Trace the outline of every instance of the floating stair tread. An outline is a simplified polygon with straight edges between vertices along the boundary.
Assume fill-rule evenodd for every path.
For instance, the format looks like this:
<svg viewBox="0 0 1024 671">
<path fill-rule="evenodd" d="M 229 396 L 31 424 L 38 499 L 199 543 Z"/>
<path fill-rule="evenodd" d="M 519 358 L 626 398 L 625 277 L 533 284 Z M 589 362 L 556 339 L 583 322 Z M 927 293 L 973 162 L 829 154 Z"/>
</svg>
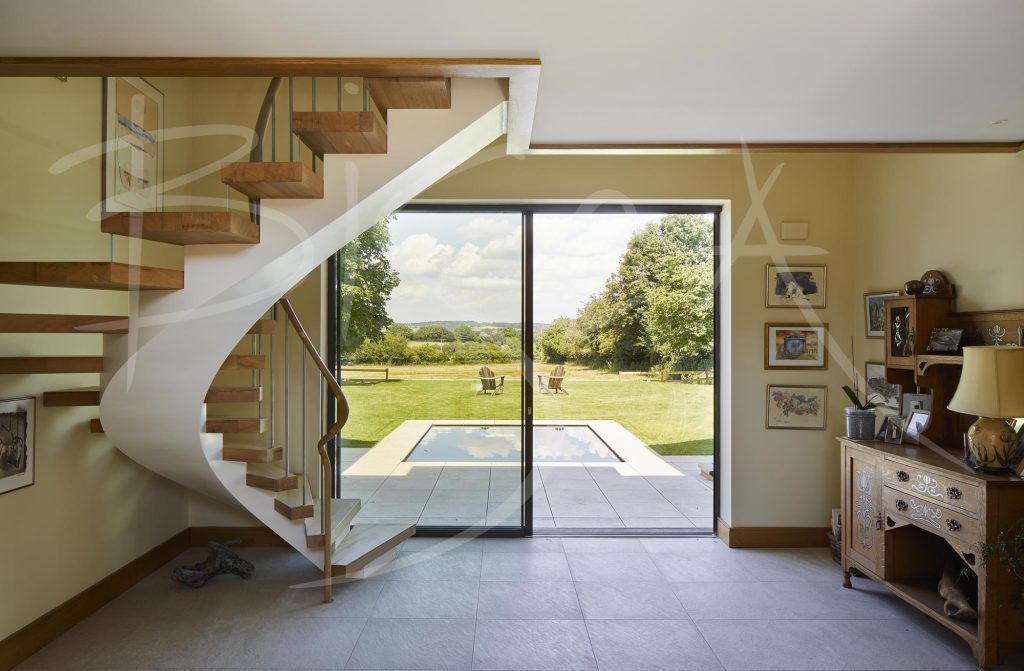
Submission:
<svg viewBox="0 0 1024 671">
<path fill-rule="evenodd" d="M 101 373 L 103 368 L 103 356 L 44 356 L 42 357 L 6 357 L 0 358 L 0 374 L 56 374 Z"/>
<path fill-rule="evenodd" d="M 451 109 L 451 94 L 450 79 L 445 77 L 382 77 L 380 78 L 367 78 L 366 82 L 370 95 L 381 112 L 385 113 L 390 109 Z"/>
<path fill-rule="evenodd" d="M 246 485 L 277 492 L 292 489 L 298 487 L 298 476 L 289 473 L 279 466 L 267 463 L 247 463 Z"/>
<path fill-rule="evenodd" d="M 108 262 L 0 262 L 0 283 L 54 287 L 114 290 L 175 290 L 184 288 L 184 271 Z"/>
<path fill-rule="evenodd" d="M 298 479 L 298 486 L 294 489 L 276 493 L 275 496 L 274 507 L 277 512 L 289 519 L 294 520 L 310 518 L 314 515 L 314 500 L 304 477 L 300 475 Z"/>
<path fill-rule="evenodd" d="M 91 433 L 100 434 L 105 433 L 102 427 L 101 422 L 99 418 L 93 418 L 89 424 Z"/>
<path fill-rule="evenodd" d="M 329 154 L 387 154 L 387 131 L 374 112 L 292 112 L 292 131 L 318 156 Z"/>
<path fill-rule="evenodd" d="M 267 448 L 259 448 L 240 446 L 233 446 L 225 445 L 222 449 L 222 460 L 229 461 L 236 461 L 250 463 L 269 463 L 283 459 L 283 448 L 279 447 Z"/>
<path fill-rule="evenodd" d="M 331 514 L 332 544 L 336 547 L 348 533 L 354 519 L 361 509 L 361 499 L 331 499 Z M 314 512 L 312 516 L 305 520 L 305 524 L 308 548 L 323 547 L 323 535 L 321 531 L 321 512 L 319 498 L 314 503 Z"/>
<path fill-rule="evenodd" d="M 221 181 L 252 199 L 298 198 L 323 198 L 323 179 L 306 164 L 297 162 L 250 162 L 224 164 L 221 169 Z"/>
<path fill-rule="evenodd" d="M 110 316 L 33 314 L 19 313 L 0 314 L 0 333 L 77 333 L 122 334 L 128 332 L 128 317 Z"/>
<path fill-rule="evenodd" d="M 101 222 L 101 232 L 179 245 L 208 244 L 258 244 L 260 237 L 259 227 L 247 217 L 232 211 L 214 212 L 153 212 L 137 213 L 121 212 L 108 215 Z"/>
<path fill-rule="evenodd" d="M 43 392 L 43 406 L 49 407 L 99 406 L 100 401 L 100 391 L 99 387 L 87 387 L 78 389 Z"/>
<path fill-rule="evenodd" d="M 220 369 L 221 371 L 234 370 L 243 370 L 264 369 L 266 362 L 264 355 L 229 355 L 225 360 Z"/>
<path fill-rule="evenodd" d="M 208 391 L 205 397 L 205 402 L 209 404 L 220 403 L 254 403 L 262 400 L 262 387 L 212 387 Z"/>
<path fill-rule="evenodd" d="M 374 560 L 396 547 L 402 542 L 415 534 L 416 528 L 415 524 L 355 524 L 342 540 L 334 546 L 332 575 L 338 576 L 352 573 L 361 569 Z"/>
<path fill-rule="evenodd" d="M 265 418 L 241 417 L 208 417 L 205 426 L 206 433 L 239 434 L 260 434 L 265 432 L 269 427 L 269 419 Z"/>
<path fill-rule="evenodd" d="M 248 330 L 247 334 L 256 335 L 270 335 L 274 333 L 276 329 L 276 321 L 272 319 L 262 319 L 257 322 Z"/>
</svg>

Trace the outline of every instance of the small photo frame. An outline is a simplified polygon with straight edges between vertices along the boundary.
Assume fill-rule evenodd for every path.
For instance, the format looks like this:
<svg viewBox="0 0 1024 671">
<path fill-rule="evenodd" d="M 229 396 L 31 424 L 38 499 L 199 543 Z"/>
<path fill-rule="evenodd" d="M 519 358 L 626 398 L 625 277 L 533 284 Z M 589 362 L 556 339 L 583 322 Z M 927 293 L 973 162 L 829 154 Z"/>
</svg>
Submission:
<svg viewBox="0 0 1024 671">
<path fill-rule="evenodd" d="M 878 436 L 886 443 L 893 444 L 902 444 L 904 437 L 904 418 L 898 415 L 887 415 Z"/>
<path fill-rule="evenodd" d="M 867 401 L 896 409 L 900 409 L 900 396 L 901 388 L 899 384 L 886 382 L 886 368 L 884 363 L 865 362 L 865 392 Z"/>
<path fill-rule="evenodd" d="M 907 417 L 904 428 L 905 439 L 909 442 L 916 444 L 920 444 L 923 433 L 928 427 L 930 422 L 930 412 L 922 410 L 913 410 Z"/>
<path fill-rule="evenodd" d="M 766 287 L 766 307 L 801 307 L 822 308 L 826 307 L 826 265 L 803 265 L 781 266 L 768 264 L 767 268 Z"/>
<path fill-rule="evenodd" d="M 929 412 L 932 410 L 932 394 L 904 393 L 901 400 L 900 411 L 902 416 L 909 416 L 913 410 L 923 410 Z"/>
<path fill-rule="evenodd" d="M 35 445 L 35 397 L 27 397 L 0 401 L 0 494 L 23 488 L 34 484 Z"/>
<path fill-rule="evenodd" d="M 893 291 L 889 291 L 869 293 L 864 293 L 866 337 L 871 338 L 884 338 L 885 319 L 884 298 L 897 297 L 902 294 L 898 289 Z"/>
<path fill-rule="evenodd" d="M 827 369 L 828 363 L 827 334 L 828 324 L 814 325 L 765 323 L 764 362 L 765 369 Z"/>
<path fill-rule="evenodd" d="M 826 426 L 827 412 L 827 388 L 823 386 L 791 385 L 776 385 L 768 384 L 766 395 L 766 429 L 824 430 Z"/>
<path fill-rule="evenodd" d="M 929 353 L 946 354 L 956 354 L 960 349 L 961 342 L 964 331 L 962 328 L 952 328 L 936 327 L 932 331 L 925 351 Z"/>
</svg>

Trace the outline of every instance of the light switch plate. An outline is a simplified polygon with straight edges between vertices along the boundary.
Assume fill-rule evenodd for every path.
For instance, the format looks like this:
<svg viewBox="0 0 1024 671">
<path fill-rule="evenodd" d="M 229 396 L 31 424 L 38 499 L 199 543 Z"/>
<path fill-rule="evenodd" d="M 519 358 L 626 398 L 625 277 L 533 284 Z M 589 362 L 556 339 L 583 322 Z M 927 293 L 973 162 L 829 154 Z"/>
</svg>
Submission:
<svg viewBox="0 0 1024 671">
<path fill-rule="evenodd" d="M 783 222 L 781 232 L 781 240 L 807 240 L 809 233 L 809 224 L 806 222 Z"/>
</svg>

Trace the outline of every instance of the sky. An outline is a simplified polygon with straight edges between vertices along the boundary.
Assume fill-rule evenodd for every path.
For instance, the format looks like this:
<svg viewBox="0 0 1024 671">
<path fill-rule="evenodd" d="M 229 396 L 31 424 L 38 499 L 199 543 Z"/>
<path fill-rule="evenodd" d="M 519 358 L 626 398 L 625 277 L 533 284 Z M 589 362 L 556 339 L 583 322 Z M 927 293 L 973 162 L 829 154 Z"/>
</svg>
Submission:
<svg viewBox="0 0 1024 671">
<path fill-rule="evenodd" d="M 389 223 L 393 245 L 389 257 L 401 280 L 388 303 L 388 314 L 397 322 L 448 321 L 519 322 L 521 317 L 522 254 L 522 231 L 519 213 L 465 213 L 401 212 Z M 629 239 L 648 222 L 660 218 L 655 214 L 535 214 L 534 219 L 534 321 L 547 324 L 559 317 L 573 317 L 592 295 L 600 293 L 608 277 L 616 271 Z"/>
</svg>

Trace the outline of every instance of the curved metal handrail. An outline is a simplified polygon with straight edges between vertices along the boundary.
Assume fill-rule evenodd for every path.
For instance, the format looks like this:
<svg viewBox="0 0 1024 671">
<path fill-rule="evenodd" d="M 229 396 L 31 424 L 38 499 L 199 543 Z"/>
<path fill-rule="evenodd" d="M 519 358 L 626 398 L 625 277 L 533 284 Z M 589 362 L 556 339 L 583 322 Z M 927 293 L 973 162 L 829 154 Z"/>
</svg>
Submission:
<svg viewBox="0 0 1024 671">
<path fill-rule="evenodd" d="M 260 107 L 254 127 L 255 135 L 249 157 L 249 162 L 263 162 L 263 148 L 265 143 L 268 125 L 283 77 L 273 77 L 270 81 L 262 103 Z M 250 215 L 254 223 L 259 223 L 259 216 L 260 204 L 258 199 L 249 198 L 249 205 Z"/>
<path fill-rule="evenodd" d="M 318 441 L 317 449 L 320 456 L 322 471 L 321 496 L 321 518 L 324 534 L 324 603 L 333 602 L 332 589 L 332 577 L 331 498 L 330 484 L 332 479 L 331 463 L 326 449 L 328 444 L 339 434 L 349 418 L 350 409 L 343 390 L 307 334 L 288 298 L 284 296 L 279 301 L 289 322 L 298 335 L 305 349 L 326 381 L 326 385 L 335 399 L 337 412 L 335 422 Z"/>
</svg>

